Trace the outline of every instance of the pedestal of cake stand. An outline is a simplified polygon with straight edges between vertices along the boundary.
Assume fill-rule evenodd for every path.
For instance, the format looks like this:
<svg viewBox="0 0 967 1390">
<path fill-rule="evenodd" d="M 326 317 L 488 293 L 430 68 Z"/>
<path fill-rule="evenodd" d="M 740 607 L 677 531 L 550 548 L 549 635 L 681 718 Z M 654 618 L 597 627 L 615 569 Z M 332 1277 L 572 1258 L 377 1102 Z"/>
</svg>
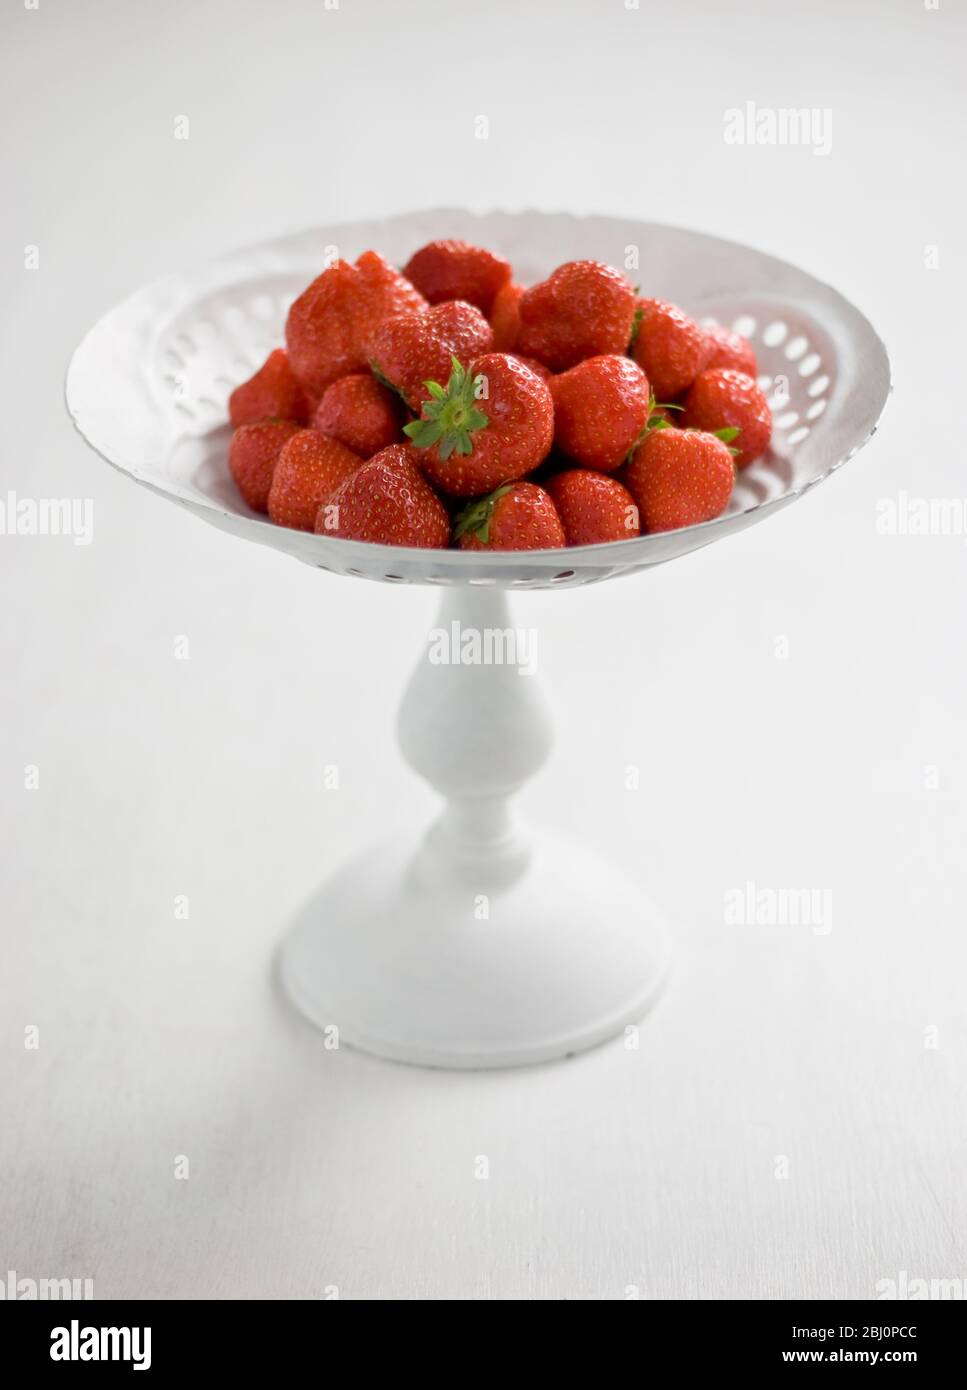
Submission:
<svg viewBox="0 0 967 1390">
<path fill-rule="evenodd" d="M 534 676 L 509 663 L 436 662 L 429 641 L 403 699 L 397 731 L 408 762 L 445 798 L 445 810 L 425 834 L 369 848 L 327 881 L 298 917 L 282 948 L 281 975 L 300 1011 L 321 1028 L 337 1027 L 340 1041 L 397 1061 L 451 1068 L 503 1067 L 561 1058 L 607 1040 L 641 1018 L 661 990 L 668 946 L 660 917 L 634 882 L 578 843 L 530 833 L 513 815 L 508 798 L 545 762 L 551 743 L 548 719 Z M 511 628 L 503 589 L 459 586 L 445 589 L 437 627 L 448 634 L 491 633 Z"/>
</svg>

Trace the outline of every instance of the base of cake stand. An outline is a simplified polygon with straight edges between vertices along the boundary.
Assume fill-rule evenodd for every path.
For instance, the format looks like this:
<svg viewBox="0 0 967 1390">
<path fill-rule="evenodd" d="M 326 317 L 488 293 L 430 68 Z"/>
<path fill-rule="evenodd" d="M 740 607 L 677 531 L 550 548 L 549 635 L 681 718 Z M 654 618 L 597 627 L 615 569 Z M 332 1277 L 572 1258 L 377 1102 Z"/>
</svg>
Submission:
<svg viewBox="0 0 967 1390">
<path fill-rule="evenodd" d="M 284 983 L 299 1009 L 320 1028 L 337 1028 L 339 1041 L 397 1061 L 449 1068 L 505 1067 L 562 1058 L 607 1040 L 639 1020 L 659 994 L 667 964 L 667 940 L 662 923 L 635 885 L 596 856 L 572 842 L 543 839 L 526 869 L 510 886 L 487 895 L 460 881 L 441 881 L 410 845 L 384 845 L 344 867 L 303 911 L 283 947 L 281 966 Z"/>
<path fill-rule="evenodd" d="M 431 655 L 433 634 L 511 632 L 503 591 L 451 589 L 402 705 L 398 734 L 407 760 L 447 798 L 446 809 L 422 840 L 402 840 L 370 848 L 327 881 L 301 912 L 281 950 L 281 978 L 296 1006 L 332 1038 L 392 1060 L 448 1068 L 495 1068 L 559 1059 L 598 1044 L 634 1025 L 660 994 L 668 962 L 667 935 L 659 915 L 633 881 L 578 843 L 547 836 L 531 837 L 509 813 L 508 797 L 544 760 L 550 747 L 549 727 L 533 677 L 512 663 L 439 663 Z"/>
</svg>

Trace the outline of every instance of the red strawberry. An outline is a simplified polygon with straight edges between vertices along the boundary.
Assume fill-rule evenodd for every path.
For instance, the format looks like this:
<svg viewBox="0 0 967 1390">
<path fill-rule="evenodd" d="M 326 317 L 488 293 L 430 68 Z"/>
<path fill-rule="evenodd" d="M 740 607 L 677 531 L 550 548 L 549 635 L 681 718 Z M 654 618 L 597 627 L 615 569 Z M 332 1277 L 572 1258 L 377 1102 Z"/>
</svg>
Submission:
<svg viewBox="0 0 967 1390">
<path fill-rule="evenodd" d="M 341 260 L 322 272 L 292 305 L 286 322 L 286 339 L 291 366 L 306 391 L 319 399 L 329 384 L 347 374 L 368 368 L 367 343 L 376 326 L 389 316 L 425 307 L 423 296 L 379 255 L 369 250 L 358 257 L 355 266 Z"/>
<path fill-rule="evenodd" d="M 626 356 L 607 355 L 589 358 L 552 379 L 550 387 L 554 403 L 555 445 L 573 460 L 589 468 L 608 473 L 621 465 L 637 440 L 648 419 L 650 398 L 649 382 L 641 369 Z"/>
<path fill-rule="evenodd" d="M 267 420 L 261 422 L 240 426 L 233 434 L 229 450 L 229 469 L 246 503 L 255 511 L 266 512 L 276 462 L 284 446 L 292 436 L 299 432 L 299 426 L 290 421 Z"/>
<path fill-rule="evenodd" d="M 674 429 L 654 429 L 648 433 L 625 470 L 624 480 L 638 507 L 644 532 L 664 531 L 708 521 L 720 515 L 728 505 L 734 483 L 735 469 L 729 447 L 714 434 Z"/>
<path fill-rule="evenodd" d="M 458 497 L 480 496 L 535 469 L 549 453 L 553 439 L 553 403 L 550 390 L 540 377 L 516 358 L 506 354 L 489 353 L 475 359 L 467 371 L 455 357 L 446 387 L 434 382 L 421 419 L 406 426 L 404 431 L 423 452 L 420 462 L 425 473 L 440 490 Z"/>
<path fill-rule="evenodd" d="M 313 416 L 312 428 L 321 434 L 337 440 L 362 458 L 367 458 L 400 439 L 402 405 L 395 394 L 381 385 L 368 372 L 341 378 L 328 387 Z"/>
<path fill-rule="evenodd" d="M 422 475 L 414 460 L 414 452 L 410 445 L 396 444 L 383 450 L 354 471 L 319 510 L 315 523 L 316 533 L 380 544 L 444 549 L 449 543 L 450 525 L 446 509 Z"/>
<path fill-rule="evenodd" d="M 489 350 L 492 342 L 492 329 L 477 307 L 458 301 L 450 301 L 426 311 L 404 314 L 387 319 L 376 328 L 369 341 L 368 350 L 370 364 L 379 377 L 390 383 L 417 412 L 428 395 L 424 383 L 428 380 L 445 381 L 450 373 L 451 359 L 455 356 L 463 362 Z"/>
<path fill-rule="evenodd" d="M 308 429 L 300 431 L 287 442 L 279 455 L 268 500 L 269 517 L 277 524 L 295 529 L 312 530 L 320 507 L 343 481 L 358 468 L 362 460 L 337 441 Z"/>
<path fill-rule="evenodd" d="M 705 368 L 726 368 L 739 371 L 755 378 L 758 374 L 758 366 L 755 353 L 750 342 L 739 333 L 720 325 L 711 325 L 704 330 L 713 347 L 712 354 Z"/>
<path fill-rule="evenodd" d="M 515 358 L 533 371 L 544 381 L 549 385 L 554 375 L 544 364 L 533 358 L 524 357 L 514 352 L 509 354 Z"/>
<path fill-rule="evenodd" d="M 485 314 L 489 314 L 495 297 L 511 277 L 511 264 L 487 250 L 470 245 L 463 240 L 433 241 L 413 254 L 403 272 L 432 305 L 452 300 L 465 301 L 477 307 Z"/>
<path fill-rule="evenodd" d="M 712 346 L 705 331 L 676 306 L 660 300 L 640 299 L 638 303 L 639 314 L 632 355 L 645 372 L 658 401 L 673 401 L 687 388 L 706 365 L 711 354 Z"/>
<path fill-rule="evenodd" d="M 520 327 L 519 304 L 524 291 L 523 286 L 513 283 L 508 283 L 496 295 L 489 315 L 494 337 L 494 351 L 511 351 L 515 346 Z"/>
<path fill-rule="evenodd" d="M 550 495 L 542 488 L 527 482 L 515 482 L 499 488 L 487 497 L 478 499 L 465 508 L 457 519 L 454 532 L 460 548 L 472 550 L 528 550 L 558 548 L 565 546 L 565 533 Z"/>
<path fill-rule="evenodd" d="M 229 398 L 229 415 L 233 428 L 267 419 L 290 420 L 304 425 L 309 417 L 310 403 L 291 368 L 286 351 L 280 348 L 272 351 L 256 373 L 232 392 Z"/>
<path fill-rule="evenodd" d="M 587 357 L 605 354 L 623 354 L 627 350 L 635 309 L 634 292 L 624 276 L 611 267 L 596 261 L 584 260 L 563 264 L 545 281 L 525 291 L 519 302 L 520 330 L 514 346 L 522 355 L 536 357 L 555 372 L 565 371 Z"/>
<path fill-rule="evenodd" d="M 764 453 L 771 439 L 772 421 L 768 401 L 751 376 L 726 368 L 713 368 L 700 373 L 684 399 L 685 410 L 682 419 L 685 427 L 714 432 L 723 429 L 739 430 L 734 442 L 736 467 L 745 467 Z"/>
<path fill-rule="evenodd" d="M 566 470 L 548 479 L 545 486 L 552 498 L 564 529 L 567 545 L 589 545 L 628 539 L 640 535 L 639 513 L 633 497 L 621 483 L 603 473 L 584 468 Z"/>
</svg>

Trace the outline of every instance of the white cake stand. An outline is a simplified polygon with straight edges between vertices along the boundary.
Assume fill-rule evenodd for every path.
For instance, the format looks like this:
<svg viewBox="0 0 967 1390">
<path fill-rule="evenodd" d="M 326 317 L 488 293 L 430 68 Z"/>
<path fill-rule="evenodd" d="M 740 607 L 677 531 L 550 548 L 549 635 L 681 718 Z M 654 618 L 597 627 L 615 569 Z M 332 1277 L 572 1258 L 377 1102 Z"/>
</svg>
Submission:
<svg viewBox="0 0 967 1390">
<path fill-rule="evenodd" d="M 681 229 L 615 219 L 529 213 L 485 215 L 439 210 L 288 236 L 142 289 L 99 321 L 75 352 L 67 374 L 67 407 L 91 447 L 124 473 L 225 531 L 287 552 L 319 569 L 381 581 L 443 585 L 439 628 L 491 632 L 510 629 L 507 590 L 574 586 L 644 569 L 731 535 L 789 505 L 858 451 L 874 431 L 891 387 L 887 352 L 868 321 L 841 295 L 794 267 L 745 247 Z M 422 243 L 443 236 L 463 237 L 508 255 L 522 281 L 535 282 L 564 260 L 590 257 L 622 266 L 635 254 L 634 281 L 696 314 L 737 327 L 754 341 L 775 414 L 775 441 L 768 456 L 742 474 L 727 515 L 704 525 L 608 545 L 521 554 L 413 550 L 373 546 L 282 529 L 246 509 L 227 474 L 226 396 L 280 341 L 287 306 L 328 259 L 375 247 L 400 265 Z M 337 1027 L 342 1041 L 396 1060 L 443 1067 L 501 1067 L 559 1058 L 601 1042 L 638 1021 L 659 993 L 667 966 L 667 938 L 660 915 L 636 883 L 577 843 L 528 834 L 511 815 L 511 795 L 542 765 L 551 747 L 548 721 L 534 680 L 509 664 L 434 664 L 428 645 L 407 690 L 399 716 L 399 739 L 406 760 L 445 798 L 442 814 L 426 833 L 367 851 L 325 883 L 300 914 L 282 946 L 281 969 L 287 989 L 303 1013 L 322 1028 Z"/>
</svg>

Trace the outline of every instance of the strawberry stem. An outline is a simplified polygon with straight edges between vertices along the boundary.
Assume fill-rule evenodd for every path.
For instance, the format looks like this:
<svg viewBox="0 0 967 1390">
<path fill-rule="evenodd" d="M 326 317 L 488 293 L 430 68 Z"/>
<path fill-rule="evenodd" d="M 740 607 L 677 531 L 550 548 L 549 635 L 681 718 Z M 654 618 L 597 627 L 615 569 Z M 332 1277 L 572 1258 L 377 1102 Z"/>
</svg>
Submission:
<svg viewBox="0 0 967 1390">
<path fill-rule="evenodd" d="M 452 369 L 446 388 L 434 381 L 424 382 L 431 399 L 423 403 L 422 418 L 405 426 L 404 431 L 416 448 L 425 449 L 436 445 L 439 459 L 444 462 L 455 452 L 460 455 L 470 455 L 473 450 L 473 433 L 489 425 L 488 417 L 476 406 L 476 392 L 482 377 L 472 377 L 454 355 L 451 359 Z"/>
</svg>

